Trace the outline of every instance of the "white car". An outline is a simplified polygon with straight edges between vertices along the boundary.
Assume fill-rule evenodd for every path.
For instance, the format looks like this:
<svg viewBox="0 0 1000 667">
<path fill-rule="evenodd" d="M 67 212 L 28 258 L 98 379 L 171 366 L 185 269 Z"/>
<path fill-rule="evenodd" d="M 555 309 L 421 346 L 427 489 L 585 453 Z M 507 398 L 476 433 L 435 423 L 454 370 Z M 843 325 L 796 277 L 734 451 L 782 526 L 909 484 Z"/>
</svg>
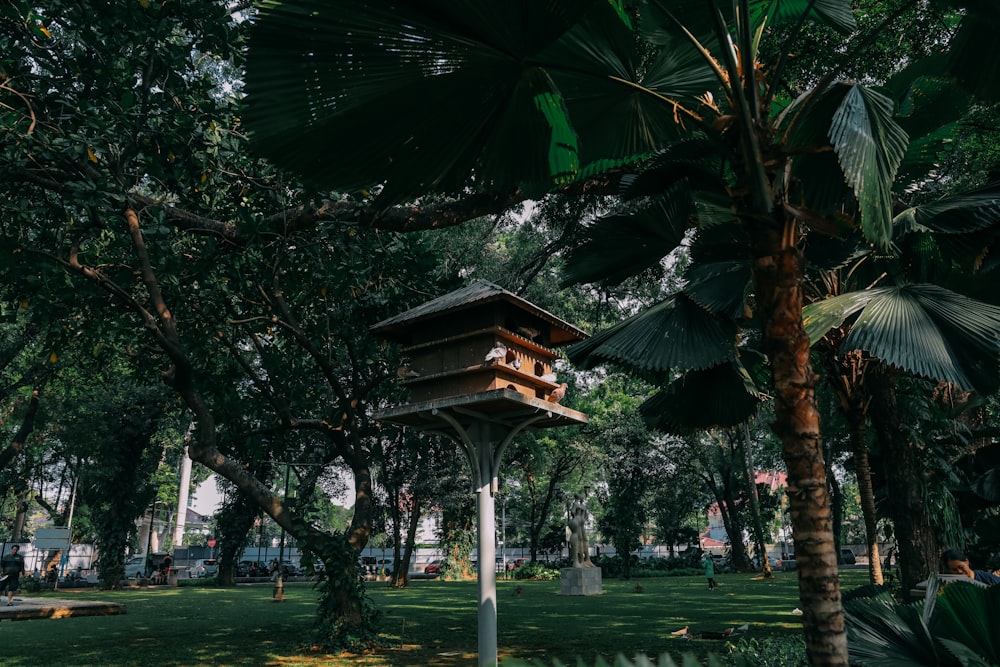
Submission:
<svg viewBox="0 0 1000 667">
<path fill-rule="evenodd" d="M 146 563 L 146 556 L 139 556 L 133 558 L 126 562 L 124 575 L 127 579 L 140 578 L 145 575 Z"/>
<path fill-rule="evenodd" d="M 218 564 L 216 559 L 198 559 L 189 567 L 189 576 L 192 578 L 199 578 L 216 576 L 218 569 Z"/>
</svg>

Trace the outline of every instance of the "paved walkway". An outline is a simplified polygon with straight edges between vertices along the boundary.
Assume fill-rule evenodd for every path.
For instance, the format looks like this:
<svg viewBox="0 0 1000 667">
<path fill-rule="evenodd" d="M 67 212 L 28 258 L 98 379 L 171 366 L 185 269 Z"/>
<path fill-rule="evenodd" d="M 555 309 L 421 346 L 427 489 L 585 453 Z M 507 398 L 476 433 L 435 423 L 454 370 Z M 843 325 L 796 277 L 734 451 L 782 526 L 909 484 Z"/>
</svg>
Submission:
<svg viewBox="0 0 1000 667">
<path fill-rule="evenodd" d="M 46 618 L 65 618 L 75 616 L 113 615 L 127 613 L 125 604 L 90 600 L 84 600 L 49 598 L 31 598 L 14 596 L 14 606 L 7 606 L 5 596 L 0 604 L 0 621 L 23 620 Z"/>
</svg>

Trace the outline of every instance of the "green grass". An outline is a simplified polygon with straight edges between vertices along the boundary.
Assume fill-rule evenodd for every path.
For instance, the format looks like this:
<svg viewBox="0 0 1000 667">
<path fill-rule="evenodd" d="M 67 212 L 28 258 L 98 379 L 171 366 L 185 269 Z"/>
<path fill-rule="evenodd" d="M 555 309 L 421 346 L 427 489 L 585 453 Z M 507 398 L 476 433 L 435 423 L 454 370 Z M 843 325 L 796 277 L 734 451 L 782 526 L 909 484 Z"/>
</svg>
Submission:
<svg viewBox="0 0 1000 667">
<path fill-rule="evenodd" d="M 4 622 L 0 627 L 4 645 L 2 663 L 5 667 L 82 665 L 111 666 L 231 665 L 409 667 L 432 665 L 457 667 L 476 664 L 476 582 L 414 581 L 409 589 L 397 590 L 373 583 L 368 590 L 383 613 L 382 630 L 388 647 L 365 655 L 333 656 L 305 651 L 313 624 L 317 593 L 308 585 L 287 584 L 285 603 L 271 602 L 271 586 L 243 586 L 233 589 L 190 587 L 114 592 L 58 593 L 58 597 L 79 597 L 125 603 L 128 613 L 117 616 Z M 691 631 L 717 631 L 748 623 L 750 637 L 792 636 L 800 632 L 800 618 L 791 613 L 798 604 L 797 581 L 792 573 L 779 573 L 774 581 L 758 581 L 747 575 L 720 575 L 721 589 L 710 593 L 700 577 L 647 578 L 631 582 L 605 580 L 605 595 L 589 597 L 560 597 L 558 581 L 498 582 L 498 642 L 501 658 L 538 659 L 551 666 L 555 658 L 575 665 L 577 655 L 592 665 L 596 656 L 694 652 L 700 655 L 726 648 L 719 640 L 685 640 L 670 633 L 688 625 Z M 865 571 L 844 572 L 844 589 L 865 583 Z M 634 592 L 639 582 L 644 592 Z"/>
</svg>

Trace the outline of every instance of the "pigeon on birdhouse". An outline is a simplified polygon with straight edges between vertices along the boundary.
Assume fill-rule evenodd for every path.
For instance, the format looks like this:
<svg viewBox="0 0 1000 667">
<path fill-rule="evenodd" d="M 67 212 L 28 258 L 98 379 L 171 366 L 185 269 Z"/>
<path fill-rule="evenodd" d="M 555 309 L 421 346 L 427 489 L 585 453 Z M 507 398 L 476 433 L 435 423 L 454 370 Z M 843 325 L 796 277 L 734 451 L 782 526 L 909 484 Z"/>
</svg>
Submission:
<svg viewBox="0 0 1000 667">
<path fill-rule="evenodd" d="M 547 398 L 547 401 L 557 403 L 565 396 L 567 387 L 567 383 L 561 383 L 558 387 L 551 392 Z"/>
<path fill-rule="evenodd" d="M 548 373 L 541 376 L 539 378 L 547 382 L 555 383 L 557 379 L 556 373 Z"/>
<path fill-rule="evenodd" d="M 517 357 L 509 364 L 509 365 L 516 370 L 521 368 L 522 363 L 521 358 Z"/>
<path fill-rule="evenodd" d="M 519 326 L 515 328 L 515 332 L 531 340 L 535 340 L 537 338 L 541 336 L 541 331 L 538 329 L 526 326 Z"/>
<path fill-rule="evenodd" d="M 507 352 L 507 348 L 501 341 L 497 341 L 495 345 L 485 356 L 485 362 L 489 363 L 491 362 L 502 361 L 505 359 Z"/>
</svg>

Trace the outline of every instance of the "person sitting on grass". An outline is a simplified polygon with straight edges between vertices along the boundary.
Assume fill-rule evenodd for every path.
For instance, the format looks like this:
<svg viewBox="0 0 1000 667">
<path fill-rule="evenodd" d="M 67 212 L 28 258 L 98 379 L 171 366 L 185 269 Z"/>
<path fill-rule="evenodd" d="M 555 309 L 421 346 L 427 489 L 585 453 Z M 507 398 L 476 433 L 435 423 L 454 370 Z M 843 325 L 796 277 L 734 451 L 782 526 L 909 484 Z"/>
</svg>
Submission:
<svg viewBox="0 0 1000 667">
<path fill-rule="evenodd" d="M 1000 584 L 1000 576 L 984 570 L 973 570 L 970 566 L 969 559 L 960 551 L 953 549 L 948 549 L 942 555 L 941 561 L 943 573 L 963 575 L 973 579 L 978 582 L 988 585 Z"/>
</svg>

